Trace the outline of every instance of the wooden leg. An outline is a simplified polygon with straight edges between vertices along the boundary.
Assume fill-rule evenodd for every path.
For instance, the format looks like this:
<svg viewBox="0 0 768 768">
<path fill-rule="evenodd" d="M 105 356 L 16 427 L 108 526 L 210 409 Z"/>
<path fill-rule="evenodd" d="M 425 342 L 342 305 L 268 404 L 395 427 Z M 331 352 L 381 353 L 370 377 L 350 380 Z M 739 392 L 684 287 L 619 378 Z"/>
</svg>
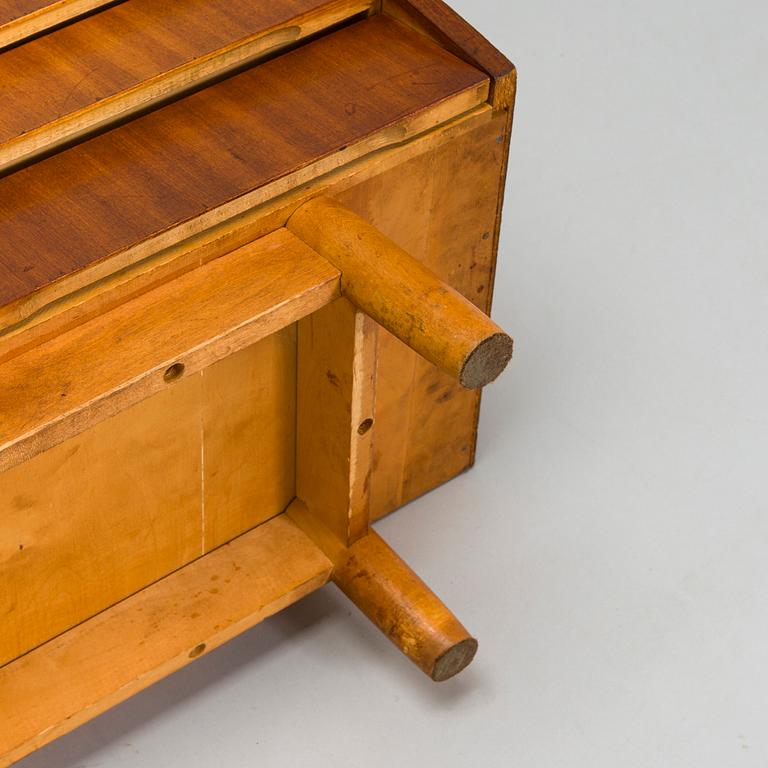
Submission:
<svg viewBox="0 0 768 768">
<path fill-rule="evenodd" d="M 349 548 L 334 570 L 333 581 L 387 637 L 434 681 L 445 681 L 462 671 L 474 658 L 478 644 L 458 620 L 429 588 L 389 546 L 373 530 Z"/>
<path fill-rule="evenodd" d="M 289 219 L 286 227 L 340 270 L 342 292 L 350 301 L 398 338 L 442 370 L 456 378 L 466 389 L 480 388 L 491 382 L 504 370 L 512 355 L 513 340 L 482 311 L 366 221 L 334 200 L 318 197 L 304 204 Z"/>
<path fill-rule="evenodd" d="M 375 379 L 375 321 L 468 388 L 483 387 L 503 371 L 512 353 L 512 339 L 475 306 L 369 224 L 335 201 L 320 197 L 306 203 L 293 214 L 286 227 L 340 270 L 342 298 L 302 321 L 299 327 L 297 497 L 288 514 L 308 533 L 334 563 L 333 580 L 385 635 L 435 682 L 451 678 L 472 662 L 478 643 L 425 584 L 374 531 L 370 530 L 369 479 L 373 464 L 371 438 L 375 441 L 373 388 Z"/>
</svg>

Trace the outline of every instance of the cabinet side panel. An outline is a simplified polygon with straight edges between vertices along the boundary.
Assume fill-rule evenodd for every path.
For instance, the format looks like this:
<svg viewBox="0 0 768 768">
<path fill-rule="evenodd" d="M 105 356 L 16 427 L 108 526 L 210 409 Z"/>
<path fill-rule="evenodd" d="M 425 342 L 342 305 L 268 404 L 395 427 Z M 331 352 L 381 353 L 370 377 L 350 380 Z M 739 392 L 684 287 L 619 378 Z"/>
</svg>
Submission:
<svg viewBox="0 0 768 768">
<path fill-rule="evenodd" d="M 495 266 L 499 207 L 508 141 L 508 113 L 500 112 L 493 120 L 427 154 L 419 156 L 342 193 L 338 198 L 381 230 L 480 307 L 489 310 Z M 472 464 L 474 454 L 480 393 L 466 390 L 386 332 L 380 332 L 374 443 L 374 468 L 371 491 L 372 517 L 379 518 L 458 474 Z"/>
</svg>

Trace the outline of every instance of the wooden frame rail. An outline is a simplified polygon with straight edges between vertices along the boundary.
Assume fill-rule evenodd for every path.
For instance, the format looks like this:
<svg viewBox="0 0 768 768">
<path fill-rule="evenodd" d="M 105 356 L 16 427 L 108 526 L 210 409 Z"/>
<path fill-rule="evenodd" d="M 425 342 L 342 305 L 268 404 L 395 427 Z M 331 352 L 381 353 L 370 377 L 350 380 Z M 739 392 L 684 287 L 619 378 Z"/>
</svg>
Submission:
<svg viewBox="0 0 768 768">
<path fill-rule="evenodd" d="M 0 429 L 0 471 L 8 469 L 159 391 L 173 382 L 247 346 L 327 304 L 339 295 L 339 271 L 286 230 L 280 230 L 185 274 L 21 354 L 0 365 L 0 410 L 4 415 Z"/>
<path fill-rule="evenodd" d="M 267 522 L 5 666 L 0 667 L 0 768 L 4 768 L 194 660 L 326 583 L 331 576 L 332 562 L 283 514 Z M 216 589 L 211 590 L 211 577 L 216 577 Z"/>
</svg>

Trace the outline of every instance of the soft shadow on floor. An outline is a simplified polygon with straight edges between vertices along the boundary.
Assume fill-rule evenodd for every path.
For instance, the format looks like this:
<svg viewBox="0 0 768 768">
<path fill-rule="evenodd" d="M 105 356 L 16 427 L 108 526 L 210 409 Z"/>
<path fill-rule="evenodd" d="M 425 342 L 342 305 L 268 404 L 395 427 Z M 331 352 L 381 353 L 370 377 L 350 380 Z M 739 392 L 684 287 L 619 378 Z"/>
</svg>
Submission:
<svg viewBox="0 0 768 768">
<path fill-rule="evenodd" d="M 239 672 L 246 666 L 254 666 L 262 662 L 283 643 L 287 643 L 341 609 L 335 588 L 330 585 L 311 594 L 231 641 L 72 732 L 55 741 L 16 764 L 17 768 L 84 768 L 97 764 L 90 762 L 93 754 L 114 744 L 124 743 L 129 734 L 153 719 L 159 717 L 193 697 L 205 696 L 206 689 Z"/>
</svg>

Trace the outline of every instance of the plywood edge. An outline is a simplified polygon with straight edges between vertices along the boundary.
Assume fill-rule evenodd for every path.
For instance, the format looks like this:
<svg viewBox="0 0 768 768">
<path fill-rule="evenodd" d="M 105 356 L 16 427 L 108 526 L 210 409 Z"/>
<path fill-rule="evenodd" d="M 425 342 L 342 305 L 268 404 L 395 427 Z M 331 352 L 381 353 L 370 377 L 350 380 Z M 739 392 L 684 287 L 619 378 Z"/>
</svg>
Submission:
<svg viewBox="0 0 768 768">
<path fill-rule="evenodd" d="M 320 549 L 284 514 L 269 521 L 16 660 L 0 668 L 0 768 L 5 767 L 100 714 L 222 644 L 328 582 L 333 565 Z"/>
<path fill-rule="evenodd" d="M 511 61 L 463 18 L 441 0 L 382 0 L 382 12 L 431 38 L 459 57 L 486 73 L 492 79 L 488 102 L 496 109 L 513 109 L 516 90 L 516 70 Z"/>
<path fill-rule="evenodd" d="M 13 45 L 42 32 L 108 5 L 114 4 L 117 0 L 60 0 L 43 5 L 35 10 L 8 21 L 0 26 L 0 49 Z"/>
<path fill-rule="evenodd" d="M 0 426 L 0 471 L 4 471 L 77 434 L 186 377 L 321 308 L 340 296 L 339 271 L 286 230 L 280 230 L 188 273 L 16 357 L 0 366 L 0 411 L 7 415 Z"/>
<path fill-rule="evenodd" d="M 0 172 L 5 172 L 96 130 L 174 98 L 181 97 L 191 89 L 200 87 L 226 75 L 241 67 L 255 64 L 260 60 L 358 15 L 371 12 L 371 3 L 367 0 L 337 0 L 321 8 L 301 15 L 220 48 L 78 110 L 61 116 L 4 143 L 0 148 Z"/>
<path fill-rule="evenodd" d="M 516 82 L 516 72 L 512 72 L 512 91 L 510 103 L 505 117 L 503 133 L 497 137 L 503 145 L 502 161 L 499 170 L 497 200 L 495 222 L 493 232 L 491 270 L 489 277 L 485 313 L 491 316 L 494 296 L 499 252 L 501 241 L 501 229 L 507 177 L 509 165 L 511 135 L 513 126 Z M 477 437 L 479 426 L 482 392 L 479 392 L 475 403 L 473 436 L 467 469 L 471 469 L 475 464 L 477 448 Z"/>
</svg>

